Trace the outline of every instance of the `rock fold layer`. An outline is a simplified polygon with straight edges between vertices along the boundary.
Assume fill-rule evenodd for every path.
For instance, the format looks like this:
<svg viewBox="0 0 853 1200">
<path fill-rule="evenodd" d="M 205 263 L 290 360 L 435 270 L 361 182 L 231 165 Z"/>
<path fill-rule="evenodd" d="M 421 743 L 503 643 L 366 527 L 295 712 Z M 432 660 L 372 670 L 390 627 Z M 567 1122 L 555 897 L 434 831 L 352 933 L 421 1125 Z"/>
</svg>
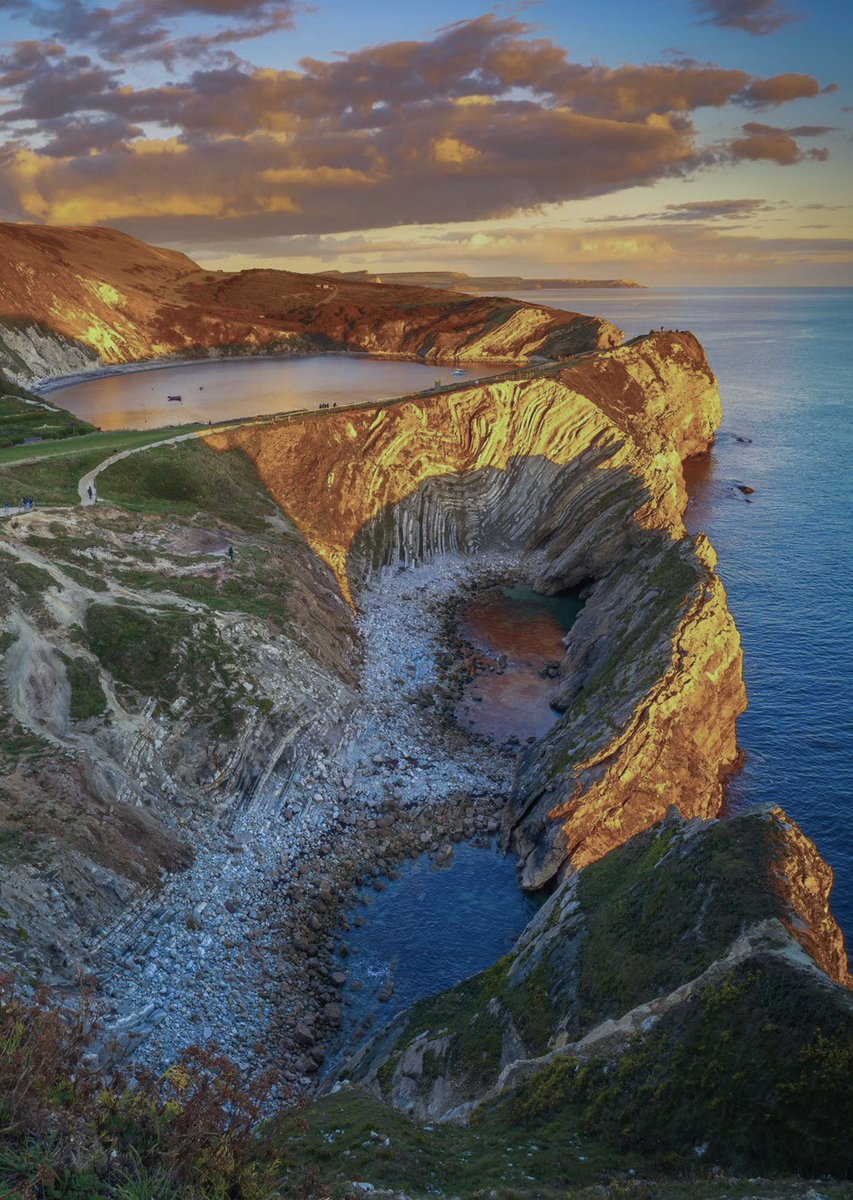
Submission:
<svg viewBox="0 0 853 1200">
<path fill-rule="evenodd" d="M 688 816 L 714 817 L 722 805 L 722 778 L 737 760 L 735 721 L 746 705 L 740 643 L 708 539 L 688 537 L 681 518 L 686 501 L 681 466 L 683 458 L 708 447 L 721 414 L 716 381 L 699 344 L 691 334 L 658 334 L 520 379 L 462 388 L 452 393 L 231 430 L 206 439 L 217 451 L 241 450 L 249 456 L 266 486 L 318 555 L 330 566 L 351 602 L 366 579 L 380 566 L 423 561 L 443 551 L 523 550 L 534 585 L 549 592 L 584 584 L 590 597 L 568 640 L 560 698 L 567 712 L 551 734 L 521 761 L 516 785 L 514 843 L 521 857 L 525 887 L 540 888 L 568 862 L 581 867 L 662 818 L 672 803 Z"/>
</svg>

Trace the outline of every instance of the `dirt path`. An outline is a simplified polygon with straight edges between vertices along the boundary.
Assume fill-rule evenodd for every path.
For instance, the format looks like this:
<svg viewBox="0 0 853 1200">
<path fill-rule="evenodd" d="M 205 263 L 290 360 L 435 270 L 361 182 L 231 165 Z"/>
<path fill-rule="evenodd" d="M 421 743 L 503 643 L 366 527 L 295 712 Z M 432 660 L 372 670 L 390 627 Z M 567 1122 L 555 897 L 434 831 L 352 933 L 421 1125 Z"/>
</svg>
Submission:
<svg viewBox="0 0 853 1200">
<path fill-rule="evenodd" d="M 132 455 L 154 448 L 198 438 L 202 433 L 207 434 L 214 431 L 210 430 L 205 430 L 172 436 L 159 441 L 148 443 L 141 446 L 128 449 L 112 455 L 102 461 L 80 479 L 78 483 L 78 493 L 81 505 L 88 506 L 97 502 L 96 478 L 104 470 L 116 463 Z"/>
</svg>

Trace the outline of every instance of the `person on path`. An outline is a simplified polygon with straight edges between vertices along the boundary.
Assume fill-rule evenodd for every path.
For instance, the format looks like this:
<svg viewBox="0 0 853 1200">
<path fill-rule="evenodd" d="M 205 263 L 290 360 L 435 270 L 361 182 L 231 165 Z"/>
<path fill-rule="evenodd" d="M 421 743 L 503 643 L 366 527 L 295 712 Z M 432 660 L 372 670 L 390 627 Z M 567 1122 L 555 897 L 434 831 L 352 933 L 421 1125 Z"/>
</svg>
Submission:
<svg viewBox="0 0 853 1200">
<path fill-rule="evenodd" d="M 233 545 L 229 545 L 227 553 L 230 561 L 234 561 L 234 550 Z"/>
<path fill-rule="evenodd" d="M 88 496 L 89 501 L 91 502 L 93 498 L 93 489 L 90 483 L 87 490 Z"/>
</svg>

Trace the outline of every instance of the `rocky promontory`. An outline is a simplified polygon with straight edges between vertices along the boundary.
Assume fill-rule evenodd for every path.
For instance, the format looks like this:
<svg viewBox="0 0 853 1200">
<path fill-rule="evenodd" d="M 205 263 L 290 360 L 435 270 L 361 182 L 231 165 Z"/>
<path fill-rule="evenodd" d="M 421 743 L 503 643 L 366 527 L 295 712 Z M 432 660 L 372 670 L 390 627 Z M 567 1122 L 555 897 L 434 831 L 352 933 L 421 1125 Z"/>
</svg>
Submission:
<svg viewBox="0 0 853 1200">
<path fill-rule="evenodd" d="M 343 1069 L 349 1078 L 415 1119 L 477 1123 L 492 1108 L 528 1118 L 567 1119 L 581 1106 L 588 1124 L 627 1149 L 674 1153 L 694 1145 L 696 1156 L 741 1169 L 774 1161 L 789 1168 L 845 1172 L 848 1156 L 841 1131 L 850 1089 L 834 1068 L 849 1052 L 853 1028 L 853 1002 L 838 927 L 827 915 L 831 878 L 813 872 L 818 852 L 781 809 L 760 809 L 727 822 L 685 821 L 676 813 L 563 883 L 534 918 L 510 954 L 489 969 L 443 994 L 423 1000 L 388 1026 Z M 786 1144 L 780 1133 L 794 1122 L 799 1136 Z"/>
</svg>

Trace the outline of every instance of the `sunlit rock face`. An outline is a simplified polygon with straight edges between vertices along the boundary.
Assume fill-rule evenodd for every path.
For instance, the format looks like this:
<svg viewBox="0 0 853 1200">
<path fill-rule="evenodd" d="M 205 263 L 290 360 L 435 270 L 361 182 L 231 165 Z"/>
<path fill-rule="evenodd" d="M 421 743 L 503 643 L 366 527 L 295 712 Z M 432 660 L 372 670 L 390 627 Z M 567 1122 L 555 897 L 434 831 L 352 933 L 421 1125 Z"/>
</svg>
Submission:
<svg viewBox="0 0 853 1200">
<path fill-rule="evenodd" d="M 787 907 L 786 925 L 792 934 L 808 953 L 831 978 L 849 987 L 853 987 L 853 977 L 849 972 L 848 954 L 843 933 L 830 909 L 830 897 L 834 883 L 834 870 L 823 858 L 815 845 L 779 807 L 774 812 L 778 832 L 774 862 L 774 882 L 781 900 Z"/>
<path fill-rule="evenodd" d="M 716 382 L 698 342 L 689 334 L 656 334 L 533 378 L 462 388 L 450 394 L 242 428 L 208 437 L 215 450 L 243 449 L 271 493 L 337 577 L 343 593 L 353 602 L 367 576 L 384 565 L 419 562 L 445 552 L 468 553 L 511 548 L 525 552 L 532 583 L 543 592 L 586 584 L 590 599 L 567 640 L 560 699 L 566 715 L 519 764 L 512 838 L 521 859 L 525 887 L 540 888 L 568 864 L 583 866 L 657 821 L 675 804 L 688 816 L 712 817 L 721 809 L 723 776 L 737 759 L 735 721 L 746 705 L 740 643 L 708 540 L 688 538 L 681 519 L 685 503 L 681 459 L 708 447 L 721 414 Z"/>
<path fill-rule="evenodd" d="M 737 763 L 736 720 L 746 707 L 740 637 L 728 607 L 711 545 L 702 537 L 672 543 L 658 536 L 603 576 L 597 583 L 568 640 L 559 701 L 566 713 L 552 731 L 526 755 L 516 781 L 513 843 L 523 862 L 523 884 L 533 889 L 547 883 L 567 864 L 581 868 L 664 817 L 672 804 L 686 815 L 710 819 L 722 809 L 724 775 Z"/>
<path fill-rule="evenodd" d="M 524 362 L 529 355 L 562 356 L 619 344 L 622 333 L 607 321 L 517 301 L 489 297 L 471 298 L 424 288 L 329 280 L 282 271 L 206 272 L 184 254 L 147 245 L 117 231 L 100 228 L 64 228 L 0 223 L 0 368 L 21 382 L 44 379 L 98 365 L 202 354 L 298 353 L 336 348 L 441 361 Z"/>
</svg>

